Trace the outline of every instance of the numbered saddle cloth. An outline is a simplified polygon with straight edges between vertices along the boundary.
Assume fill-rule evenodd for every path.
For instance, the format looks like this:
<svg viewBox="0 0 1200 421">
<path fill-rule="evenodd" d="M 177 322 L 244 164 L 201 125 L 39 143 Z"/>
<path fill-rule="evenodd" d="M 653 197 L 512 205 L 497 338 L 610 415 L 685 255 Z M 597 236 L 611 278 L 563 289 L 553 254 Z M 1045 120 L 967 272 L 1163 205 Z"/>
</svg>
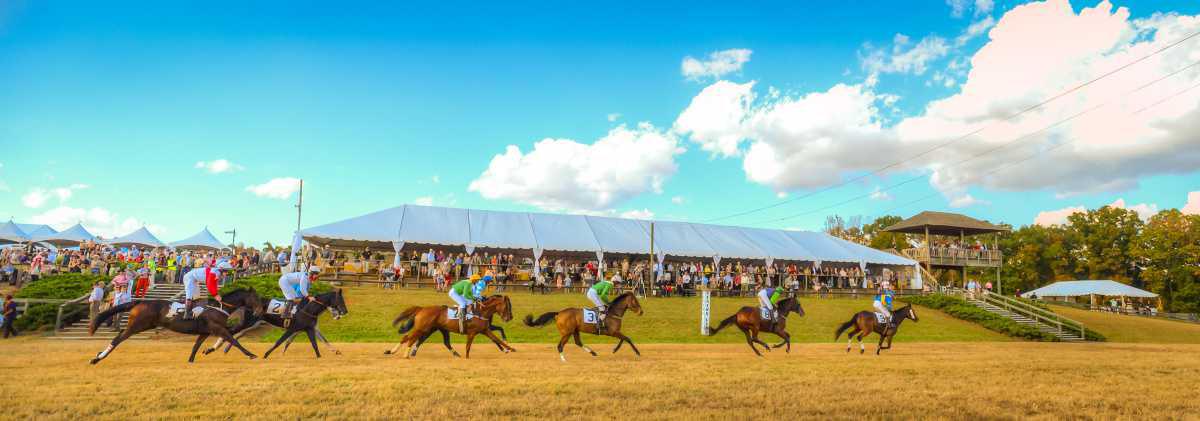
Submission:
<svg viewBox="0 0 1200 421">
<path fill-rule="evenodd" d="M 770 319 L 771 317 L 771 311 L 769 308 L 760 306 L 760 317 L 763 319 Z"/>
<path fill-rule="evenodd" d="M 267 306 L 266 313 L 275 315 L 282 316 L 287 304 L 287 300 L 271 299 Z M 292 312 L 293 316 L 297 310 L 299 306 L 293 306 Z"/>
<path fill-rule="evenodd" d="M 459 313 L 457 307 L 447 307 L 447 318 L 450 320 L 455 320 L 459 319 Z M 474 318 L 474 315 L 468 312 L 466 315 L 467 320 Z"/>
<path fill-rule="evenodd" d="M 582 309 L 583 317 L 585 323 L 591 323 L 593 324 L 598 323 L 599 318 L 597 309 L 592 308 L 586 308 Z"/>
<path fill-rule="evenodd" d="M 889 321 L 887 317 L 882 313 L 878 312 L 874 313 L 878 323 L 886 323 Z"/>
<path fill-rule="evenodd" d="M 173 302 L 170 307 L 168 313 L 168 317 L 171 318 L 181 317 L 186 309 L 186 303 Z M 197 317 L 204 312 L 205 308 L 201 305 L 195 305 L 192 310 L 193 317 Z"/>
</svg>

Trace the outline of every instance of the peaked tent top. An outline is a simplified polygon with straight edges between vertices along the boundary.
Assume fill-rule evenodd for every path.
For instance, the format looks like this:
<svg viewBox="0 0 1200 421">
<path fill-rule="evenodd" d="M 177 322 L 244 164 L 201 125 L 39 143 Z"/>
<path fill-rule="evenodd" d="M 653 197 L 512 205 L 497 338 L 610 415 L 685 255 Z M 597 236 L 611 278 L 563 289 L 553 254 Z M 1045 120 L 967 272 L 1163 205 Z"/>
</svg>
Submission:
<svg viewBox="0 0 1200 421">
<path fill-rule="evenodd" d="M 1150 298 L 1158 297 L 1158 294 L 1143 290 L 1124 284 L 1110 280 L 1082 280 L 1078 281 L 1061 281 L 1021 294 L 1027 298 L 1035 294 L 1039 297 L 1069 297 L 1093 295 Z"/>
<path fill-rule="evenodd" d="M 215 250 L 228 249 L 229 247 L 221 242 L 206 228 L 192 236 L 172 243 L 169 246 L 180 249 L 208 249 Z"/>
<path fill-rule="evenodd" d="M 108 244 L 116 246 L 133 245 L 158 248 L 159 247 L 166 247 L 166 245 L 149 232 L 145 226 L 129 234 L 111 240 L 105 241 Z"/>
<path fill-rule="evenodd" d="M 72 246 L 78 245 L 83 242 L 95 240 L 96 237 L 85 229 L 81 224 L 77 224 L 63 231 L 54 233 L 50 233 L 34 237 L 31 241 L 38 242 L 42 242 L 51 244 L 57 247 Z"/>
<path fill-rule="evenodd" d="M 924 234 L 927 227 L 929 233 L 934 235 L 957 236 L 961 234 L 968 235 L 974 235 L 1010 231 L 1005 227 L 999 226 L 964 215 L 944 212 L 924 211 L 912 217 L 884 229 L 884 231 L 914 234 Z"/>
<path fill-rule="evenodd" d="M 19 243 L 30 241 L 30 236 L 26 233 L 16 224 L 11 221 L 7 222 L 7 223 L 0 225 L 0 244 Z"/>
<path fill-rule="evenodd" d="M 651 221 L 592 216 L 515 212 L 405 205 L 302 230 L 300 235 L 310 243 L 341 248 L 372 248 L 390 250 L 396 245 L 413 247 L 460 246 L 478 249 L 536 249 L 554 252 L 586 253 L 649 254 Z M 654 221 L 654 252 L 677 258 L 701 258 L 764 259 L 858 263 L 912 266 L 914 261 L 833 238 L 824 233 L 759 229 L 665 221 Z"/>
<path fill-rule="evenodd" d="M 15 223 L 19 228 L 31 238 L 36 238 L 38 237 L 57 233 L 58 231 L 47 225 L 41 224 L 29 224 Z"/>
</svg>

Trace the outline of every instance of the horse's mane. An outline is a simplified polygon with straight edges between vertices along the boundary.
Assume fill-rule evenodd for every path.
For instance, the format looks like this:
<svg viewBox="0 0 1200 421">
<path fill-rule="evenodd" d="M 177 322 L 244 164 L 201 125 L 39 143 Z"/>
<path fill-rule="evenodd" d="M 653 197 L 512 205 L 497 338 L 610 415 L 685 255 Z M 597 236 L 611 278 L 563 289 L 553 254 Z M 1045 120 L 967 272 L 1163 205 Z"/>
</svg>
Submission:
<svg viewBox="0 0 1200 421">
<path fill-rule="evenodd" d="M 619 295 L 618 297 L 614 299 L 610 305 L 610 307 L 615 307 L 628 297 L 632 297 L 634 295 L 633 292 L 629 291 Z"/>
</svg>

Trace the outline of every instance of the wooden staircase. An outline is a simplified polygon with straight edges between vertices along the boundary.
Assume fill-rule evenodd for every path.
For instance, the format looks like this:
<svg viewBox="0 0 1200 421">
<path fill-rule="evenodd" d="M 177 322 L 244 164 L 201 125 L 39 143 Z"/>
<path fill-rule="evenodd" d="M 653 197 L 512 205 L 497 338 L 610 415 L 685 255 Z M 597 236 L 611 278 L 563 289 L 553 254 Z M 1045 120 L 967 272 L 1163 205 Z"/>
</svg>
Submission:
<svg viewBox="0 0 1200 421">
<path fill-rule="evenodd" d="M 84 340 L 88 339 L 109 340 L 115 338 L 118 332 L 106 326 L 99 326 L 94 335 L 88 335 L 88 328 L 90 324 L 90 316 L 69 325 L 64 326 L 55 333 L 50 339 L 71 340 Z M 146 300 L 174 300 L 181 299 L 184 292 L 182 284 L 167 283 L 152 285 L 144 298 L 135 298 L 134 302 Z M 134 335 L 129 339 L 150 339 L 159 336 L 161 329 L 155 329 Z M 118 315 L 122 327 L 127 326 L 128 318 L 128 312 Z"/>
<path fill-rule="evenodd" d="M 962 294 L 964 299 L 979 308 L 989 312 L 1009 319 L 1019 324 L 1034 327 L 1040 331 L 1054 336 L 1063 342 L 1081 342 L 1086 340 L 1084 334 L 1085 330 L 1082 323 L 1061 316 L 1052 312 L 1015 299 L 984 291 L 973 296 L 963 291 Z"/>
</svg>

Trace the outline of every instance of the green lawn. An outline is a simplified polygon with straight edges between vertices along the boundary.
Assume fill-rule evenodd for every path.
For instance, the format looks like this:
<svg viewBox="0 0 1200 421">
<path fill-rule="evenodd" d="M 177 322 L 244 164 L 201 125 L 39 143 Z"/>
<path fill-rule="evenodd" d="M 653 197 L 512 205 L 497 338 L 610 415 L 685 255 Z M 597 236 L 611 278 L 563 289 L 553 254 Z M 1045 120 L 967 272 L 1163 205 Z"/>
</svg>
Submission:
<svg viewBox="0 0 1200 421">
<path fill-rule="evenodd" d="M 1057 313 L 1085 324 L 1087 328 L 1095 330 L 1106 336 L 1108 341 L 1113 342 L 1148 343 L 1200 343 L 1200 324 L 1150 318 L 1084 310 L 1053 304 L 1050 308 Z"/>
<path fill-rule="evenodd" d="M 401 338 L 390 323 L 400 311 L 410 305 L 434 305 L 451 303 L 446 294 L 427 289 L 383 290 L 377 287 L 346 287 L 346 293 L 350 314 L 337 322 L 324 315 L 320 326 L 329 340 L 337 342 L 392 342 Z M 700 335 L 700 298 L 643 298 L 644 316 L 626 315 L 624 332 L 636 341 L 643 343 L 744 343 L 743 335 L 737 329 L 727 329 L 716 336 L 706 337 Z M 865 299 L 806 299 L 801 300 L 807 313 L 805 317 L 790 316 L 788 329 L 795 342 L 831 342 L 837 326 L 848 320 L 853 313 L 870 308 L 870 302 Z M 531 295 L 526 291 L 509 292 L 514 306 L 514 320 L 502 324 L 511 342 L 535 343 L 556 342 L 558 338 L 557 330 L 552 325 L 541 328 L 528 328 L 519 321 L 527 314 L 539 314 L 587 304 L 587 299 L 580 294 Z M 920 323 L 905 322 L 896 342 L 976 341 L 1008 341 L 1012 339 L 973 324 L 955 319 L 932 310 L 918 312 Z M 753 298 L 713 298 L 711 325 L 714 325 L 744 305 L 755 305 Z M 265 340 L 274 340 L 280 332 L 276 329 L 266 335 Z M 584 340 L 590 342 L 615 342 L 605 339 L 591 337 Z M 778 338 L 767 334 L 765 340 L 774 343 Z"/>
</svg>

